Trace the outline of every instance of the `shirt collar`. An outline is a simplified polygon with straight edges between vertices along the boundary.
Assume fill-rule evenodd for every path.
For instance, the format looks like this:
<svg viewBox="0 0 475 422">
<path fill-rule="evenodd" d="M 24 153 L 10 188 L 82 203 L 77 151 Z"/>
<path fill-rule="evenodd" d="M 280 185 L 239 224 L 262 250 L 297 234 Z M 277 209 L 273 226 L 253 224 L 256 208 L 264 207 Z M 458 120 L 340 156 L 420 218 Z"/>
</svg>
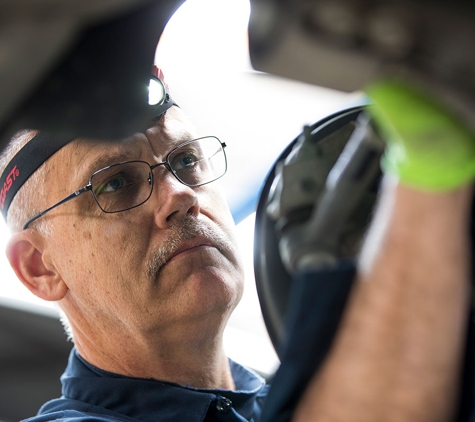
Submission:
<svg viewBox="0 0 475 422">
<path fill-rule="evenodd" d="M 211 406 L 220 404 L 229 400 L 232 404 L 228 411 L 237 413 L 247 420 L 252 420 L 255 413 L 256 398 L 265 394 L 264 390 L 265 383 L 264 379 L 231 360 L 230 365 L 232 375 L 236 385 L 236 391 L 199 389 L 181 386 L 177 384 L 151 379 L 132 378 L 104 371 L 85 361 L 73 347 L 66 370 L 61 379 L 63 386 L 63 396 L 99 408 L 103 408 L 110 412 L 122 414 L 134 419 L 146 422 L 159 420 L 164 422 L 179 421 L 199 422 L 203 421 Z"/>
</svg>

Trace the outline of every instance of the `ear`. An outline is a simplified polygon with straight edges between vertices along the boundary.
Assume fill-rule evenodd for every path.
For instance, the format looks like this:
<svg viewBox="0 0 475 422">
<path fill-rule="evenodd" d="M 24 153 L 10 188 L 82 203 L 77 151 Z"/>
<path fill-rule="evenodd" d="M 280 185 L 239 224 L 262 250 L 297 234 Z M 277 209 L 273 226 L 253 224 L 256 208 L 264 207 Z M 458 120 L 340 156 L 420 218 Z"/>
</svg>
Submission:
<svg viewBox="0 0 475 422">
<path fill-rule="evenodd" d="M 39 233 L 25 230 L 18 233 L 14 233 L 11 237 L 7 245 L 6 254 L 11 266 L 22 283 L 35 295 L 47 301 L 58 301 L 64 297 L 68 289 L 62 278 L 51 263 L 44 252 L 44 239 Z"/>
</svg>

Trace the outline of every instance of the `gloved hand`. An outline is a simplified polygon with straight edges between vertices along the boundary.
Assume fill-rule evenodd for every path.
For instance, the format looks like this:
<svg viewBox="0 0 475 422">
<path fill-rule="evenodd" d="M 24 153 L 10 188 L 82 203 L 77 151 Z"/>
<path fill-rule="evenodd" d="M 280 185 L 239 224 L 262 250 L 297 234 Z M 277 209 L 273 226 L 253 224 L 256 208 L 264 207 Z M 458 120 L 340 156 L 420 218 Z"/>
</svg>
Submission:
<svg viewBox="0 0 475 422">
<path fill-rule="evenodd" d="M 471 182 L 475 179 L 475 135 L 463 122 L 453 115 L 427 93 L 407 83 L 391 80 L 376 82 L 367 87 L 366 92 L 374 104 L 369 110 L 374 123 L 387 145 L 382 164 L 383 171 L 398 178 L 402 184 L 428 191 L 441 191 L 453 189 Z"/>
</svg>

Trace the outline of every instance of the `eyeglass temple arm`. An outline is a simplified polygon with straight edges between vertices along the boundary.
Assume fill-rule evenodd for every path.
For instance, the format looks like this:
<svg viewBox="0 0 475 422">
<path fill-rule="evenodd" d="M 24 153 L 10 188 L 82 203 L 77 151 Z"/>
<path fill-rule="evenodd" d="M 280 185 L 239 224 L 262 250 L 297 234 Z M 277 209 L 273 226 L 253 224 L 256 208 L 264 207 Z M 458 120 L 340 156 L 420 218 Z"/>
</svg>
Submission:
<svg viewBox="0 0 475 422">
<path fill-rule="evenodd" d="M 23 226 L 23 230 L 27 229 L 30 224 L 35 220 L 39 218 L 48 212 L 62 204 L 69 201 L 70 200 L 75 198 L 83 193 L 88 191 L 92 189 L 92 187 L 90 183 L 89 184 L 78 190 L 73 193 L 54 205 L 28 219 Z"/>
<path fill-rule="evenodd" d="M 216 155 L 222 151 L 225 155 L 225 148 L 227 145 L 225 143 L 221 142 L 220 141 L 221 145 L 221 149 L 217 150 L 212 154 L 211 155 L 200 160 L 197 161 L 199 161 L 208 160 L 212 158 Z"/>
<path fill-rule="evenodd" d="M 196 164 L 200 162 L 205 160 L 209 160 L 211 159 L 219 153 L 222 152 L 224 153 L 224 148 L 219 150 L 218 150 L 209 156 L 196 161 L 194 164 Z"/>
</svg>

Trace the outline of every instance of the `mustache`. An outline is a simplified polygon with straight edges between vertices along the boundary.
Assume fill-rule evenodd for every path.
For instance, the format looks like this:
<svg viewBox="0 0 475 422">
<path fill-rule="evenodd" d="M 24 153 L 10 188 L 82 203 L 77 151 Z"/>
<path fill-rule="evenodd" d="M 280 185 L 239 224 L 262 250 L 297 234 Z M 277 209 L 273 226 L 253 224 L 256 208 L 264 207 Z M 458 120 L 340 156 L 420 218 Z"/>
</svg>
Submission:
<svg viewBox="0 0 475 422">
<path fill-rule="evenodd" d="M 224 232 L 219 229 L 212 228 L 206 223 L 190 215 L 186 215 L 181 219 L 176 221 L 169 229 L 169 234 L 161 246 L 155 251 L 146 264 L 148 277 L 151 281 L 156 280 L 161 270 L 168 260 L 177 250 L 183 241 L 192 239 L 198 237 L 202 237 L 206 239 L 221 252 L 234 250 L 234 246 Z"/>
</svg>

